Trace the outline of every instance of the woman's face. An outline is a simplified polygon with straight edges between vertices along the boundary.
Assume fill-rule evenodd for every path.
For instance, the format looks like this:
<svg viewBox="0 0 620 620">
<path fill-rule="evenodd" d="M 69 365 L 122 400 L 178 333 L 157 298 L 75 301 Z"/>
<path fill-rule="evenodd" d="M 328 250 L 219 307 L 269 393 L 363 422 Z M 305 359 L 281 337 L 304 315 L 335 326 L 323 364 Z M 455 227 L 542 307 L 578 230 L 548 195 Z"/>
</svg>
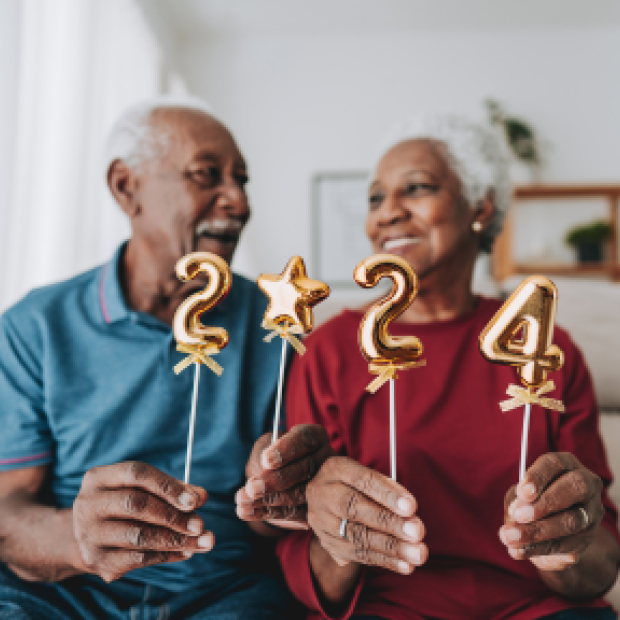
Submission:
<svg viewBox="0 0 620 620">
<path fill-rule="evenodd" d="M 473 263 L 469 259 L 477 254 L 479 242 L 471 227 L 474 220 L 474 214 L 464 201 L 460 181 L 449 165 L 441 145 L 429 140 L 416 139 L 400 143 L 387 152 L 380 161 L 369 194 L 369 212 L 366 222 L 366 231 L 376 253 L 390 253 L 400 255 L 408 261 L 421 280 L 442 266 L 450 270 L 471 269 Z"/>
</svg>

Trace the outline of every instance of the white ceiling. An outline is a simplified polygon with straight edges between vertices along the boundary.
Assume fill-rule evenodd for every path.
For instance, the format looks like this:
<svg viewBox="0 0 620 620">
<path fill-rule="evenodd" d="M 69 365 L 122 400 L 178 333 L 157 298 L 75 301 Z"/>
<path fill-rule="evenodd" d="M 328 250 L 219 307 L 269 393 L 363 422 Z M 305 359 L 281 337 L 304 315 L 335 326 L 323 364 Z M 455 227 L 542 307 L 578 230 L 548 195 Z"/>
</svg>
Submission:
<svg viewBox="0 0 620 620">
<path fill-rule="evenodd" d="M 203 36 L 207 34 L 265 34 L 277 32 L 305 33 L 403 31 L 480 30 L 558 28 L 580 28 L 620 26 L 620 0 L 145 0 L 151 10 L 155 9 L 166 26 L 182 37 Z"/>
</svg>

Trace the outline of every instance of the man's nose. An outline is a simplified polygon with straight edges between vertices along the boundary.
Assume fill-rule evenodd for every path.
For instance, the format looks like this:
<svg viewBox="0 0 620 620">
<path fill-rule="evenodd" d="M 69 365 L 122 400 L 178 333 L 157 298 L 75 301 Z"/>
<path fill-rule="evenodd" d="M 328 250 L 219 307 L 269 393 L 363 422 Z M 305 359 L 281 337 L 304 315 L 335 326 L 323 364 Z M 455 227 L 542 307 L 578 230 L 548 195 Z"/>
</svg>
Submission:
<svg viewBox="0 0 620 620">
<path fill-rule="evenodd" d="M 250 213 L 247 196 L 244 190 L 233 180 L 222 183 L 216 205 L 228 214 L 241 218 L 248 218 Z"/>
</svg>

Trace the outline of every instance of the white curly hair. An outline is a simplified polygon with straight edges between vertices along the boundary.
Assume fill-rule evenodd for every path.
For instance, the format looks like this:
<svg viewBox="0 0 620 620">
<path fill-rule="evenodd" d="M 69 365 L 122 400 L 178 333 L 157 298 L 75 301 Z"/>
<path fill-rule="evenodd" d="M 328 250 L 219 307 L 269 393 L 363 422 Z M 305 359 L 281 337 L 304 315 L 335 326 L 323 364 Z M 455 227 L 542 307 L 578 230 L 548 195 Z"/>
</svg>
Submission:
<svg viewBox="0 0 620 620">
<path fill-rule="evenodd" d="M 199 111 L 213 117 L 213 112 L 208 104 L 199 98 L 190 95 L 176 96 L 166 95 L 157 97 L 132 105 L 124 111 L 114 124 L 107 137 L 105 149 L 106 170 L 114 160 L 121 159 L 131 168 L 137 169 L 145 163 L 164 156 L 166 149 L 170 143 L 171 137 L 168 133 L 157 128 L 150 122 L 153 113 L 158 110 L 179 108 Z"/>
<path fill-rule="evenodd" d="M 426 139 L 440 143 L 445 147 L 450 165 L 461 181 L 464 200 L 472 209 L 491 192 L 495 205 L 495 213 L 490 224 L 481 235 L 481 250 L 490 253 L 495 239 L 501 231 L 506 212 L 511 202 L 512 190 L 509 173 L 509 154 L 505 143 L 493 129 L 462 116 L 450 115 L 421 116 L 420 117 L 394 125 L 385 136 L 375 163 L 375 169 L 383 155 L 393 147 L 403 142 L 418 139 Z"/>
</svg>

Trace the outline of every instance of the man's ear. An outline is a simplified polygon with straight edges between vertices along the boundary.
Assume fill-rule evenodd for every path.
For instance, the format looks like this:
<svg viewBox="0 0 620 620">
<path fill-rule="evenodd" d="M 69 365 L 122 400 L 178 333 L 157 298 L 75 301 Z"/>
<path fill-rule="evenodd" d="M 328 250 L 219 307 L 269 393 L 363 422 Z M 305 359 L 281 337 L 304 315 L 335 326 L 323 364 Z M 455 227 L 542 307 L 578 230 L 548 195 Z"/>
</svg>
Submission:
<svg viewBox="0 0 620 620">
<path fill-rule="evenodd" d="M 140 211 L 140 206 L 137 197 L 137 193 L 139 186 L 139 180 L 134 170 L 128 167 L 126 163 L 120 159 L 116 159 L 110 164 L 107 174 L 107 184 L 114 198 L 124 212 L 131 218 L 135 217 Z"/>
<path fill-rule="evenodd" d="M 487 229 L 491 223 L 495 215 L 496 211 L 495 198 L 493 190 L 490 190 L 484 198 L 477 203 L 475 211 L 474 220 L 475 222 L 479 222 L 481 226 L 480 231 L 483 231 Z"/>
</svg>

